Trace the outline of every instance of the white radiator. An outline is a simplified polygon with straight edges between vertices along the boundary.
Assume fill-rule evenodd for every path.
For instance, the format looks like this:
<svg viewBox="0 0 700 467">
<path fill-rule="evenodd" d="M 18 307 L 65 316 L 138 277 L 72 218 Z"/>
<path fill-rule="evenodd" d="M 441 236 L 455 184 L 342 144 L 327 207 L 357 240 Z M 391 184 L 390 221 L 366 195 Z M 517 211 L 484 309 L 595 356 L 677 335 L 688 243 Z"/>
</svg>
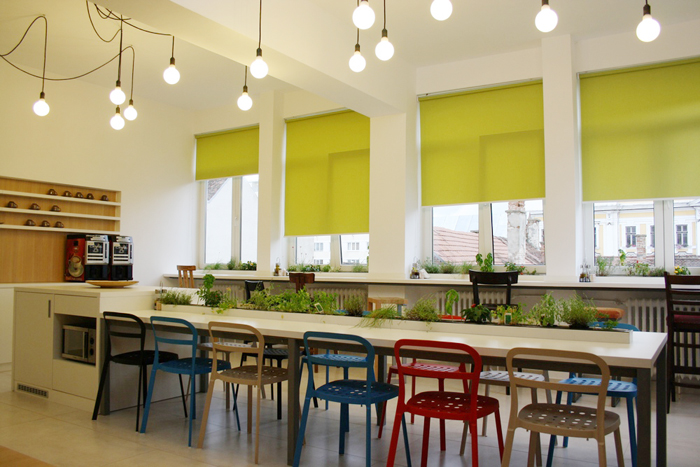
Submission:
<svg viewBox="0 0 700 467">
<path fill-rule="evenodd" d="M 506 295 L 505 291 L 480 291 L 479 296 L 482 304 L 505 304 L 506 300 Z M 459 293 L 459 302 L 454 306 L 452 311 L 447 314 L 459 315 L 462 309 L 470 308 L 473 303 L 473 295 L 471 291 Z M 436 293 L 437 301 L 437 308 L 440 313 L 445 314 L 445 294 L 446 290 Z"/>
<path fill-rule="evenodd" d="M 358 295 L 362 297 L 362 299 L 366 304 L 367 298 L 367 293 L 365 289 L 355 288 L 327 287 L 320 285 L 309 289 L 309 293 L 313 295 L 313 293 L 321 291 L 330 294 L 337 294 L 338 308 L 344 310 L 345 302 L 349 297 Z"/>
</svg>

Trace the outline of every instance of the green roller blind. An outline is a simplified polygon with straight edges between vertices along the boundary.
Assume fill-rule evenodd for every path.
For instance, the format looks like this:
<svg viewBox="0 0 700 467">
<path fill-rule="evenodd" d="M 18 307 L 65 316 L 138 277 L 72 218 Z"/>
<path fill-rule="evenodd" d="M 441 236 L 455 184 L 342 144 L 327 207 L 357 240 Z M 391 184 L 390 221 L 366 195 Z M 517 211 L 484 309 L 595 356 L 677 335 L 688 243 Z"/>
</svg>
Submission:
<svg viewBox="0 0 700 467">
<path fill-rule="evenodd" d="M 582 140 L 582 165 L 583 199 L 589 201 L 672 198 L 696 196 L 700 194 L 697 179 L 700 169 L 700 60 L 687 61 L 580 76 Z"/>
<path fill-rule="evenodd" d="M 258 173 L 259 145 L 259 126 L 212 134 L 197 136 L 196 155 L 196 180 L 202 180 L 254 174 Z"/>
<path fill-rule="evenodd" d="M 498 201 L 520 199 L 543 198 L 545 194 L 544 155 L 544 128 L 542 82 L 532 82 L 523 84 L 477 90 L 463 93 L 423 98 L 420 102 L 422 204 L 428 206 Z"/>
<path fill-rule="evenodd" d="M 287 121 L 286 136 L 285 230 L 285 235 L 294 236 L 365 233 L 369 231 L 369 161 L 370 119 L 355 112 L 347 111 L 297 120 Z"/>
</svg>

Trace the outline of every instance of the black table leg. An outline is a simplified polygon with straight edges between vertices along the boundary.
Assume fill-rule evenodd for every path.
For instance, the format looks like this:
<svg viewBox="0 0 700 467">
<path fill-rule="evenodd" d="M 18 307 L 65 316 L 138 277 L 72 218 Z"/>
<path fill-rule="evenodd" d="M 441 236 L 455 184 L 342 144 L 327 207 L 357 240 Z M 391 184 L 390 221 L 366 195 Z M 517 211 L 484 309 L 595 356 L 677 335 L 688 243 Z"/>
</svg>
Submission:
<svg viewBox="0 0 700 467">
<path fill-rule="evenodd" d="M 665 345 L 659 355 L 656 364 L 657 373 L 656 376 L 656 422 L 657 448 L 656 452 L 657 460 L 657 467 L 667 467 L 667 404 L 667 393 L 668 389 L 667 384 L 667 350 Z"/>
<path fill-rule="evenodd" d="M 288 339 L 288 353 L 289 357 L 288 362 L 289 381 L 288 384 L 288 421 L 287 425 L 288 429 L 287 444 L 287 465 L 293 465 L 297 437 L 298 437 L 300 419 L 299 392 L 299 385 L 294 383 L 299 380 L 300 372 L 300 346 L 303 345 L 303 341 L 299 339 Z"/>
<path fill-rule="evenodd" d="M 651 467 L 651 369 L 645 368 L 638 368 L 637 373 L 638 396 L 637 403 L 637 416 L 638 458 L 637 467 Z"/>
</svg>

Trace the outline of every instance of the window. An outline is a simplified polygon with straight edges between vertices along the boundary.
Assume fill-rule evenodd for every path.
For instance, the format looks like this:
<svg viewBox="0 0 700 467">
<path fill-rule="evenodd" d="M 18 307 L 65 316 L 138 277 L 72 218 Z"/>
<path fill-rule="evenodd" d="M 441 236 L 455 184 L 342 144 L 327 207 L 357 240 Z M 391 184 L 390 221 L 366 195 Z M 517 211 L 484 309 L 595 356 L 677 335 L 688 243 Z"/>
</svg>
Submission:
<svg viewBox="0 0 700 467">
<path fill-rule="evenodd" d="M 432 208 L 432 257 L 434 262 L 450 262 L 455 264 L 474 263 L 476 256 L 479 252 L 479 204 L 469 204 L 467 205 L 445 206 L 437 206 Z"/>
<path fill-rule="evenodd" d="M 368 264 L 369 246 L 369 234 L 350 234 L 346 235 L 340 235 L 341 251 L 341 265 L 358 264 Z"/>
<path fill-rule="evenodd" d="M 674 243 L 674 266 L 696 267 L 700 267 L 700 253 L 698 250 L 698 223 L 700 220 L 700 199 L 684 199 L 673 201 Z"/>
<path fill-rule="evenodd" d="M 323 251 L 323 246 L 325 245 L 321 242 L 315 242 L 314 245 L 314 251 Z"/>
<path fill-rule="evenodd" d="M 355 251 L 359 250 L 359 242 L 348 242 L 347 245 L 347 250 L 350 251 Z"/>
<path fill-rule="evenodd" d="M 206 264 L 227 263 L 232 259 L 236 259 L 242 262 L 257 261 L 258 178 L 257 174 L 248 176 L 213 179 L 204 181 L 206 191 L 205 224 L 205 243 L 204 248 Z"/>
<path fill-rule="evenodd" d="M 649 227 L 650 231 L 650 240 L 649 244 L 651 248 L 655 248 L 655 227 L 656 226 L 652 225 Z"/>
<path fill-rule="evenodd" d="M 330 248 L 331 240 L 331 235 L 325 236 L 308 236 L 296 237 L 296 249 L 295 256 L 296 264 L 304 265 L 305 264 L 313 264 L 317 265 L 330 264 L 331 256 Z"/>
<path fill-rule="evenodd" d="M 314 259 L 314 265 L 322 265 L 324 264 L 323 259 Z"/>
<path fill-rule="evenodd" d="M 680 225 L 676 225 L 676 243 L 680 246 L 684 248 L 688 246 L 688 224 L 682 224 Z"/>
<path fill-rule="evenodd" d="M 494 264 L 514 263 L 520 265 L 536 265 L 545 264 L 543 200 L 516 201 L 491 203 L 492 237 Z"/>
<path fill-rule="evenodd" d="M 636 236 L 636 226 L 627 226 L 625 227 L 626 243 L 626 247 L 629 248 L 637 245 Z"/>
</svg>

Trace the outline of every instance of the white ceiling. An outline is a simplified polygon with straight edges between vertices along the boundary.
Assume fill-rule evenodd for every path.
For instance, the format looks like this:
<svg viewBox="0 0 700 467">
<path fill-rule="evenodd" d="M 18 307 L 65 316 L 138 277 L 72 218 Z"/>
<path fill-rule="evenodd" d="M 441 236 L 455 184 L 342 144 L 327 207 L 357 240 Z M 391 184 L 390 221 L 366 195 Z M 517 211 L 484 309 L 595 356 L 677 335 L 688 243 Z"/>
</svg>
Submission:
<svg viewBox="0 0 700 467">
<path fill-rule="evenodd" d="M 381 36 L 382 4 L 381 0 L 369 0 L 378 18 L 371 30 L 361 32 L 360 41 L 368 68 L 358 75 L 350 71 L 346 63 L 353 53 L 356 31 L 350 19 L 357 0 L 263 0 L 262 48 L 271 73 L 263 81 L 248 77 L 251 96 L 267 91 L 302 88 L 332 100 L 335 93 L 343 89 L 361 107 L 363 98 L 391 101 L 391 94 L 404 92 L 397 83 L 411 80 L 416 68 L 536 47 L 545 35 L 534 27 L 534 17 L 539 10 L 540 0 L 452 0 L 455 12 L 447 21 L 438 22 L 429 15 L 430 0 L 387 0 L 387 30 L 397 52 L 390 62 L 380 62 L 372 51 Z M 165 84 L 161 77 L 170 57 L 170 38 L 142 33 L 130 28 L 125 29 L 124 42 L 136 47 L 135 98 L 142 96 L 187 109 L 199 110 L 232 104 L 240 93 L 243 79 L 243 65 L 252 62 L 257 44 L 259 0 L 100 0 L 100 4 L 141 21 L 141 26 L 177 35 L 175 55 L 182 79 L 175 87 Z M 104 44 L 95 35 L 89 23 L 84 0 L 0 0 L 0 50 L 4 53 L 14 46 L 34 16 L 45 13 L 49 21 L 49 40 L 47 70 L 49 76 L 72 76 L 97 66 L 118 53 L 117 43 Z M 559 13 L 559 25 L 550 35 L 570 34 L 575 40 L 620 33 L 633 34 L 642 14 L 643 0 L 551 0 L 550 5 Z M 652 0 L 652 15 L 664 26 L 700 19 L 700 0 Z M 23 44 L 9 59 L 40 70 L 44 30 L 35 26 Z M 83 80 L 110 88 L 115 84 L 117 64 L 113 63 Z M 113 34 L 118 23 L 95 18 L 98 31 Z M 128 88 L 131 60 L 127 52 L 122 70 L 124 89 Z M 47 90 L 58 88 L 60 84 L 48 83 Z"/>
</svg>

